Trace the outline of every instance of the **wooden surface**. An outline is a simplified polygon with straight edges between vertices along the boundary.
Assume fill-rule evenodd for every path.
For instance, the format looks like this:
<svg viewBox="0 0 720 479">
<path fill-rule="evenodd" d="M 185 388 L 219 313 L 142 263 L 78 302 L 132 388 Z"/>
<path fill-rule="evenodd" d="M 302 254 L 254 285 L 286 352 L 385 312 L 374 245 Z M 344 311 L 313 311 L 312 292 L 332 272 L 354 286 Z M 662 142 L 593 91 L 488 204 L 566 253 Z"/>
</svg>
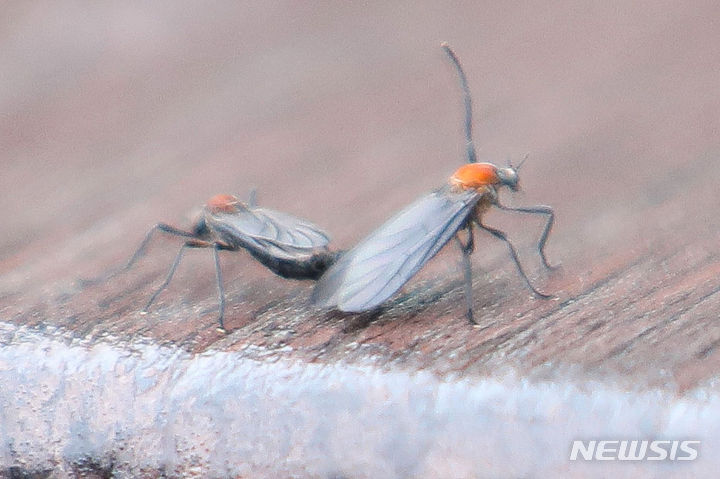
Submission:
<svg viewBox="0 0 720 479">
<path fill-rule="evenodd" d="M 1 186 L 0 313 L 2 320 L 36 329 L 59 328 L 77 337 L 149 338 L 198 352 L 213 348 L 238 351 L 255 344 L 282 356 L 323 363 L 344 361 L 483 377 L 508 367 L 529 378 L 612 378 L 631 388 L 657 387 L 682 391 L 708 383 L 720 368 L 720 257 L 718 248 L 720 155 L 720 10 L 715 2 L 613 2 L 581 7 L 573 2 L 554 4 L 451 3 L 300 6 L 296 3 L 248 6 L 232 2 L 186 4 L 58 6 L 11 2 L 3 15 L 0 102 Z M 501 163 L 531 154 L 521 173 L 524 193 L 503 197 L 511 205 L 550 204 L 558 216 L 547 250 L 550 261 L 564 265 L 559 274 L 544 276 L 532 247 L 541 229 L 541 220 L 492 212 L 487 223 L 505 228 L 516 243 L 536 285 L 558 297 L 547 301 L 530 296 L 500 245 L 481 234 L 473 261 L 475 305 L 480 326 L 473 329 L 462 316 L 463 292 L 457 250 L 448 246 L 378 315 L 315 311 L 307 302 L 313 283 L 286 281 L 267 272 L 246 253 L 222 254 L 228 300 L 227 335 L 216 331 L 216 297 L 211 253 L 191 251 L 171 286 L 146 316 L 139 311 L 162 279 L 179 245 L 174 239 L 158 239 L 138 267 L 99 286 L 83 287 L 77 279 L 95 276 L 125 261 L 155 221 L 186 225 L 189 212 L 217 193 L 247 194 L 256 187 L 260 204 L 304 217 L 329 230 L 336 248 L 348 248 L 414 198 L 440 185 L 463 160 L 462 107 L 456 76 L 438 46 L 448 40 L 464 63 L 475 101 L 475 127 L 480 159 Z"/>
</svg>

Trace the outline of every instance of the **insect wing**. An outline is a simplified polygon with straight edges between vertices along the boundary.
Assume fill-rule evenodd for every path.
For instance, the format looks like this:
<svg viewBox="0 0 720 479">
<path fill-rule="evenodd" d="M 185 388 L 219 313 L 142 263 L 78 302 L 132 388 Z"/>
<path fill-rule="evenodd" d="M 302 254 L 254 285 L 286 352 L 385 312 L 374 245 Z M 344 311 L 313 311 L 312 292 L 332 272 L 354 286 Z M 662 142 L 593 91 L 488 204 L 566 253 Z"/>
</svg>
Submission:
<svg viewBox="0 0 720 479">
<path fill-rule="evenodd" d="M 366 311 L 382 303 L 398 290 L 429 260 L 447 243 L 464 223 L 480 196 L 473 192 L 452 192 L 445 188 L 421 198 L 380 227 L 354 248 L 344 254 L 320 279 L 313 292 L 313 302 L 324 307 L 335 307 L 343 311 L 352 312 Z"/>
<path fill-rule="evenodd" d="M 226 233 L 239 237 L 243 237 L 262 245 L 273 245 L 281 249 L 290 251 L 297 250 L 309 250 L 328 247 L 329 239 L 328 235 L 314 224 L 289 214 L 263 208 L 249 208 L 239 205 L 238 212 L 213 214 L 212 224 Z"/>
</svg>

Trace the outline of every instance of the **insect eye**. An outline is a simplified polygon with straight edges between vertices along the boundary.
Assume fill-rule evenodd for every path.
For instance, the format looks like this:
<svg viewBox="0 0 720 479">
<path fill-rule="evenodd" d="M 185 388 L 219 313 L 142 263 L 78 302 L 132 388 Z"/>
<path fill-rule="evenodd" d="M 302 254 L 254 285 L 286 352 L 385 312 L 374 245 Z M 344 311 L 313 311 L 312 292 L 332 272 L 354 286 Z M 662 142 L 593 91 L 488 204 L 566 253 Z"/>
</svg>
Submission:
<svg viewBox="0 0 720 479">
<path fill-rule="evenodd" d="M 509 187 L 513 190 L 516 190 L 518 187 L 519 178 L 517 172 L 515 168 L 510 167 L 508 168 L 504 168 L 498 169 L 498 176 L 502 184 L 503 184 Z"/>
</svg>

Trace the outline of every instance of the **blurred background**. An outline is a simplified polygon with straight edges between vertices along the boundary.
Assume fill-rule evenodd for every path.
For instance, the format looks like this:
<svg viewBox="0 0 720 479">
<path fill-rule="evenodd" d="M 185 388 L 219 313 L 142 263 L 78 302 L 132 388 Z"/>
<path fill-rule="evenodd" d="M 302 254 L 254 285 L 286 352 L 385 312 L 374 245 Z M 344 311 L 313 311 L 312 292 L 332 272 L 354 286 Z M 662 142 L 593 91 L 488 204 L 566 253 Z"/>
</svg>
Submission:
<svg viewBox="0 0 720 479">
<path fill-rule="evenodd" d="M 0 30 L 0 308 L 3 321 L 37 328 L 60 327 L 79 337 L 143 335 L 199 352 L 211 347 L 236 350 L 251 343 L 299 359 L 331 363 L 341 359 L 472 376 L 492 375 L 498 366 L 514 368 L 527 377 L 609 378 L 639 388 L 657 387 L 680 392 L 708 384 L 720 364 L 718 227 L 720 164 L 720 4 L 714 1 L 502 2 L 239 2 L 218 0 L 137 2 L 4 2 Z M 463 107 L 457 76 L 439 46 L 447 40 L 464 63 L 475 105 L 475 137 L 480 160 L 503 164 L 530 155 L 521 172 L 523 193 L 502 198 L 511 205 L 549 204 L 556 209 L 557 223 L 546 249 L 551 262 L 564 265 L 559 275 L 544 276 L 532 247 L 541 228 L 541 220 L 491 213 L 487 223 L 507 229 L 537 285 L 559 297 L 549 303 L 530 297 L 501 246 L 482 236 L 474 259 L 476 307 L 482 321 L 477 331 L 468 327 L 460 310 L 462 291 L 455 250 L 442 252 L 378 319 L 319 313 L 306 306 L 311 285 L 278 279 L 243 253 L 223 256 L 229 303 L 230 338 L 215 331 L 215 288 L 211 261 L 205 252 L 192 253 L 152 315 L 137 314 L 172 261 L 177 243 L 160 240 L 136 271 L 100 287 L 82 288 L 76 280 L 94 276 L 126 260 L 151 226 L 158 221 L 187 226 L 189 213 L 217 192 L 245 196 L 257 187 L 259 204 L 307 218 L 332 233 L 334 248 L 348 248 L 417 196 L 443 184 L 464 158 Z"/>
</svg>

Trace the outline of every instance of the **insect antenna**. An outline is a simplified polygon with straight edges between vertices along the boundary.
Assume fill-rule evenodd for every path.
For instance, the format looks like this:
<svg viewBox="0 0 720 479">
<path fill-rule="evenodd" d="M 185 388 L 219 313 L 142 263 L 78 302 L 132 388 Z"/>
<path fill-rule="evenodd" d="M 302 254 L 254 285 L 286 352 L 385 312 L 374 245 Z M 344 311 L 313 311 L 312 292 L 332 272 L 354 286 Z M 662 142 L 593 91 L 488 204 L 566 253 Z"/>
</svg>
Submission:
<svg viewBox="0 0 720 479">
<path fill-rule="evenodd" d="M 525 163 L 529 156 L 529 153 L 526 153 L 523 158 L 517 166 L 514 166 L 510 160 L 508 160 L 508 166 L 515 170 L 516 172 L 519 171 L 520 167 Z"/>
<path fill-rule="evenodd" d="M 460 79 L 463 92 L 465 109 L 465 125 L 466 147 L 467 157 L 468 163 L 474 163 L 477 161 L 477 157 L 472 135 L 472 100 L 466 76 L 459 60 L 455 53 L 447 43 L 442 43 L 441 46 L 449 57 L 453 63 Z"/>
</svg>

